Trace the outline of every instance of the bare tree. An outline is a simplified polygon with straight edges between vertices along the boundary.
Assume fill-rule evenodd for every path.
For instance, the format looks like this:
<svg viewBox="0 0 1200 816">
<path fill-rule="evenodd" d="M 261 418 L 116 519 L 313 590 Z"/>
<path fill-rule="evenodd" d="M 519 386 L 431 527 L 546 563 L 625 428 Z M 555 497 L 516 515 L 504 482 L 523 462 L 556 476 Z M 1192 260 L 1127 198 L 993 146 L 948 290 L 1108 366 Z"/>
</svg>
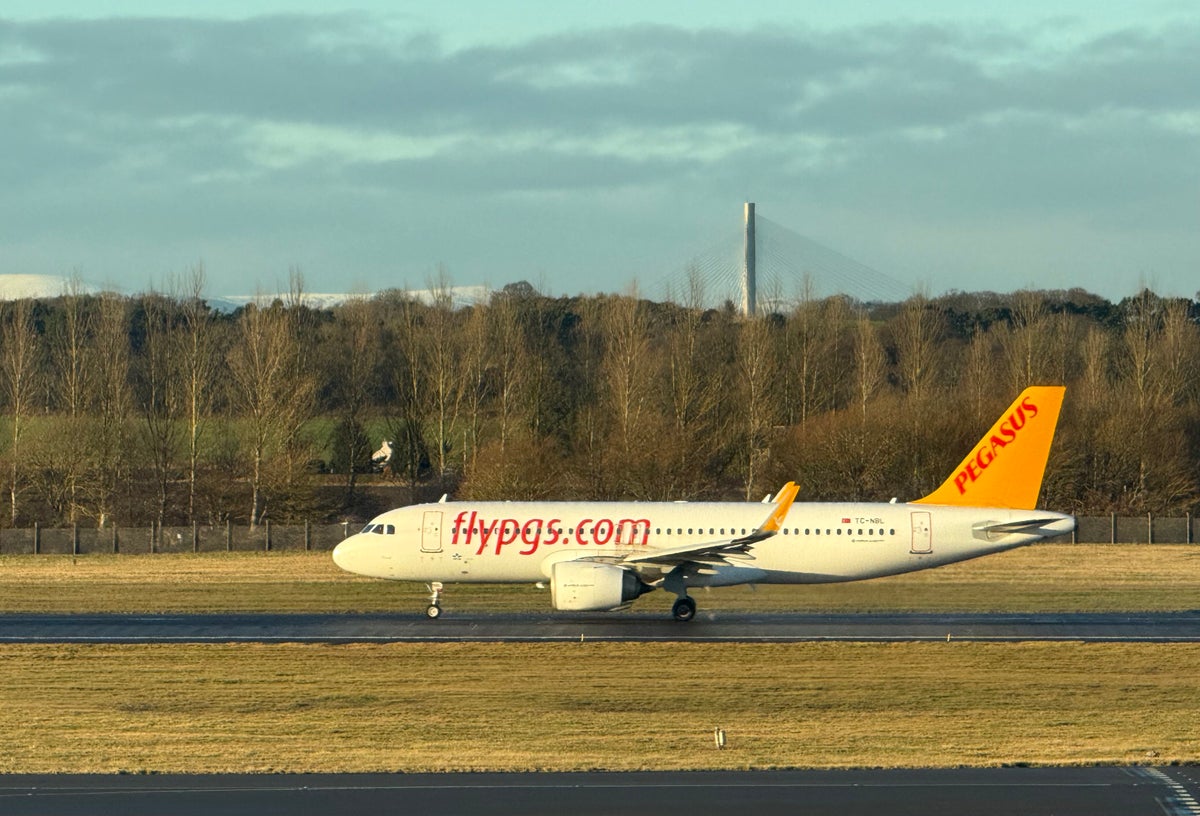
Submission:
<svg viewBox="0 0 1200 816">
<path fill-rule="evenodd" d="M 901 385 L 907 397 L 901 410 L 909 426 L 905 439 L 908 448 L 902 455 L 910 463 L 909 480 L 904 488 L 915 492 L 930 489 L 934 470 L 930 465 L 944 436 L 930 421 L 929 405 L 933 397 L 938 374 L 943 364 L 940 346 L 945 329 L 944 314 L 939 305 L 919 293 L 905 301 L 893 323 L 896 348 L 896 363 Z"/>
<path fill-rule="evenodd" d="M 428 382 L 433 405 L 433 432 L 436 449 L 436 465 L 439 478 L 444 480 L 447 474 L 448 456 L 452 445 L 462 398 L 461 353 L 461 335 L 456 326 L 451 287 L 445 268 L 439 268 L 437 277 L 429 283 L 432 302 L 428 311 L 425 330 L 416 336 L 425 348 L 422 355 L 428 366 Z"/>
<path fill-rule="evenodd" d="M 33 318 L 33 301 L 28 298 L 10 302 L 3 324 L 3 353 L 0 357 L 0 377 L 7 400 L 11 419 L 10 445 L 8 450 L 9 464 L 10 521 L 15 526 L 18 518 L 20 493 L 22 489 L 22 464 L 24 452 L 21 447 L 28 415 L 31 411 L 36 391 L 40 340 Z"/>
<path fill-rule="evenodd" d="M 502 291 L 493 295 L 491 308 L 493 361 L 496 383 L 497 416 L 500 448 L 503 453 L 512 434 L 519 409 L 519 399 L 528 372 L 523 369 L 521 362 L 526 355 L 524 331 L 521 322 L 521 310 L 520 297 L 513 292 Z"/>
<path fill-rule="evenodd" d="M 139 402 L 144 423 L 143 434 L 151 457 L 156 489 L 156 522 L 161 526 L 164 522 L 169 499 L 169 487 L 174 478 L 175 457 L 183 437 L 183 425 L 179 422 L 184 404 L 179 355 L 180 346 L 174 324 L 174 300 L 153 292 L 142 298 L 142 313 L 145 322 L 142 358 L 139 365 L 140 375 Z"/>
<path fill-rule="evenodd" d="M 1165 405 L 1179 405 L 1184 402 L 1188 394 L 1194 392 L 1200 347 L 1200 330 L 1190 316 L 1190 302 L 1182 299 L 1173 299 L 1163 303 L 1161 336 L 1157 345 L 1157 356 L 1160 360 L 1161 380 L 1160 391 Z"/>
<path fill-rule="evenodd" d="M 748 502 L 756 495 L 761 467 L 768 455 L 770 431 L 776 420 L 776 406 L 773 391 L 778 380 L 779 363 L 770 317 L 748 319 L 741 324 L 737 339 L 736 362 L 744 420 L 745 456 L 745 498 Z"/>
<path fill-rule="evenodd" d="M 200 265 L 192 269 L 183 281 L 182 297 L 179 306 L 182 325 L 176 335 L 180 365 L 186 430 L 188 500 L 187 513 L 189 521 L 196 521 L 196 504 L 202 444 L 210 421 L 219 367 L 219 351 L 211 313 L 204 299 L 206 280 L 204 267 Z"/>
<path fill-rule="evenodd" d="M 602 319 L 602 334 L 606 342 L 603 366 L 609 408 L 615 423 L 616 440 L 623 458 L 627 462 L 635 449 L 644 442 L 645 418 L 649 412 L 651 376 L 649 355 L 650 345 L 645 313 L 634 286 L 628 296 L 606 299 Z"/>
<path fill-rule="evenodd" d="M 851 320 L 845 298 L 833 297 L 821 300 L 814 297 L 811 277 L 805 273 L 800 298 L 789 320 L 787 365 L 783 381 L 787 390 L 784 401 L 788 424 L 803 423 L 815 414 L 839 404 L 839 387 L 845 384 L 836 382 L 836 373 L 845 369 L 839 354 L 842 326 Z"/>
<path fill-rule="evenodd" d="M 422 338 L 424 327 L 424 306 L 405 291 L 399 298 L 391 299 L 385 327 L 389 335 L 387 368 L 391 376 L 395 398 L 389 407 L 388 416 L 389 435 L 393 443 L 392 466 L 394 470 L 406 474 L 409 481 L 411 497 L 415 502 L 416 483 L 422 469 L 426 466 L 428 453 L 424 442 L 425 421 L 430 411 L 424 353 L 427 347 Z"/>
<path fill-rule="evenodd" d="M 251 304 L 244 309 L 238 322 L 237 341 L 229 353 L 228 363 L 233 385 L 233 395 L 246 420 L 250 437 L 248 454 L 251 485 L 250 527 L 258 526 L 266 509 L 264 489 L 270 480 L 269 466 L 274 465 L 277 480 L 287 483 L 292 481 L 303 422 L 310 416 L 315 383 L 304 357 L 299 337 L 299 306 L 288 308 L 278 302 L 271 305 Z"/>
<path fill-rule="evenodd" d="M 983 425 L 994 413 L 993 399 L 996 388 L 998 362 L 995 353 L 995 339 L 991 331 L 977 326 L 967 346 L 962 381 L 959 387 L 967 393 L 966 401 L 969 407 L 973 426 Z"/>
<path fill-rule="evenodd" d="M 1030 290 L 1020 290 L 1012 295 L 1011 328 L 1001 336 L 1008 364 L 1011 389 L 1015 394 L 1030 385 L 1046 382 L 1052 361 L 1052 347 L 1053 325 L 1044 293 Z"/>
<path fill-rule="evenodd" d="M 1090 326 L 1084 337 L 1081 351 L 1082 363 L 1082 392 L 1080 396 L 1082 404 L 1091 411 L 1099 409 L 1107 400 L 1112 388 L 1110 377 L 1110 361 L 1109 350 L 1110 342 L 1107 332 L 1096 326 Z"/>
<path fill-rule="evenodd" d="M 671 482 L 667 486 L 673 496 L 693 496 L 701 490 L 705 480 L 706 464 L 721 445 L 725 419 L 721 410 L 722 394 L 729 389 L 723 387 L 724 363 L 705 343 L 703 313 L 704 295 L 698 274 L 691 278 L 688 300 L 666 335 L 666 374 L 663 378 L 669 388 L 669 396 L 675 465 L 669 469 Z"/>
<path fill-rule="evenodd" d="M 1121 338 L 1123 354 L 1120 359 L 1124 383 L 1130 397 L 1121 408 L 1131 407 L 1133 415 L 1129 424 L 1137 466 L 1136 486 L 1134 492 L 1140 510 L 1148 498 L 1152 470 L 1159 464 L 1166 451 L 1158 450 L 1152 442 L 1162 430 L 1162 411 L 1165 407 L 1163 360 L 1160 349 L 1164 315 L 1161 298 L 1144 288 L 1131 303 L 1125 317 L 1125 323 Z"/>
<path fill-rule="evenodd" d="M 860 312 L 856 325 L 854 344 L 854 354 L 856 381 L 855 399 L 858 404 L 863 425 L 866 426 L 868 405 L 875 396 L 884 380 L 886 357 L 876 329 L 865 311 Z"/>
<path fill-rule="evenodd" d="M 1162 329 L 1161 299 L 1145 288 L 1134 300 L 1126 317 L 1122 337 L 1123 354 L 1122 359 L 1122 374 L 1133 395 L 1139 417 L 1143 420 L 1158 403 L 1161 361 L 1157 353 L 1158 339 Z"/>
<path fill-rule="evenodd" d="M 113 293 L 100 295 L 100 307 L 96 330 L 96 380 L 92 410 L 95 418 L 93 477 L 91 487 L 98 525 L 103 528 L 113 513 L 117 490 L 128 467 L 128 430 L 126 423 L 130 413 L 131 395 L 129 384 L 130 355 L 129 324 L 126 299 Z"/>
<path fill-rule="evenodd" d="M 362 453 L 358 448 L 378 358 L 377 334 L 372 304 L 364 298 L 356 297 L 346 301 L 335 311 L 336 317 L 330 342 L 337 350 L 337 369 L 331 381 L 340 409 L 342 432 L 334 437 L 347 449 L 336 453 L 338 461 L 345 460 L 347 467 L 344 504 L 349 505 L 353 499 Z"/>
<path fill-rule="evenodd" d="M 77 418 L 85 412 L 85 400 L 93 373 L 90 358 L 94 317 L 84 304 L 86 296 L 81 279 L 76 275 L 67 280 L 61 300 L 61 320 L 54 324 L 56 328 L 50 339 L 50 348 L 56 375 L 60 403 L 70 418 Z"/>
<path fill-rule="evenodd" d="M 464 470 L 474 463 L 480 444 L 489 394 L 488 379 L 488 366 L 490 357 L 488 327 L 488 309 L 482 302 L 470 308 L 464 325 L 460 377 L 460 390 L 466 416 L 464 436 Z"/>
<path fill-rule="evenodd" d="M 65 412 L 66 437 L 75 441 L 84 438 L 88 420 L 87 402 L 95 378 L 94 351 L 95 312 L 88 308 L 82 282 L 77 274 L 67 281 L 61 301 L 61 319 L 55 322 L 50 338 L 50 351 L 55 375 L 51 381 L 57 385 L 57 402 Z M 80 483 L 86 467 L 86 460 L 77 446 L 75 455 L 64 457 L 60 463 L 62 476 L 67 519 L 71 523 L 77 522 L 80 506 Z"/>
<path fill-rule="evenodd" d="M 905 302 L 895 324 L 897 359 L 901 382 L 909 396 L 917 403 L 921 403 L 935 380 L 939 361 L 938 345 L 944 331 L 944 319 L 940 308 L 923 295 L 914 295 Z"/>
</svg>

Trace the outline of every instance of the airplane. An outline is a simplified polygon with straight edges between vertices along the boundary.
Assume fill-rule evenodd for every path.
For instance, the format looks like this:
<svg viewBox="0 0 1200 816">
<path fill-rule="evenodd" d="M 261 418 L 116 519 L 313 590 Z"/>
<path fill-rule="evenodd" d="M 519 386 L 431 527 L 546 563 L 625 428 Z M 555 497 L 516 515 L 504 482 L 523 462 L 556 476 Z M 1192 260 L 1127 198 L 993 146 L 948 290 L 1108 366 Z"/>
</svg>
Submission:
<svg viewBox="0 0 1200 816">
<path fill-rule="evenodd" d="M 610 611 L 628 608 L 639 596 L 659 588 L 676 595 L 671 614 L 678 621 L 691 621 L 697 610 L 690 588 L 742 585 L 847 582 L 923 570 L 1015 548 L 1073 531 L 1074 516 L 1035 509 L 1065 391 L 1061 386 L 1033 386 L 1023 391 L 934 493 L 908 503 L 794 503 L 800 488 L 792 481 L 761 502 L 509 502 L 441 501 L 393 509 L 380 515 L 334 547 L 333 560 L 344 571 L 377 578 L 426 582 L 432 594 L 425 614 L 432 620 L 440 617 L 443 583 L 547 583 L 555 610 Z"/>
</svg>

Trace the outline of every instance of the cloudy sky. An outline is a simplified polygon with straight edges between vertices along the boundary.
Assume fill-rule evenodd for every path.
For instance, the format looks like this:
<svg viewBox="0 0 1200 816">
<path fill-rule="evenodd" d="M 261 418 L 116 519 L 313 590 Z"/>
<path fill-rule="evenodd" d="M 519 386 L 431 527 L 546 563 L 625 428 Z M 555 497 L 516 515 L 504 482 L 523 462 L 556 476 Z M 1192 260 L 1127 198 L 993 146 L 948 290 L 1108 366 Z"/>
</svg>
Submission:
<svg viewBox="0 0 1200 816">
<path fill-rule="evenodd" d="M 552 294 L 625 290 L 635 278 L 646 294 L 698 256 L 736 238 L 745 200 L 773 221 L 923 291 L 1083 287 L 1116 300 L 1146 284 L 1164 294 L 1195 295 L 1200 284 L 1200 15 L 1193 0 L 1094 3 L 1075 0 L 1013 0 L 989 11 L 960 10 L 961 2 L 662 2 L 607 0 L 581 15 L 573 4 L 529 2 L 353 3 L 282 0 L 111 2 L 8 0 L 0 10 L 0 274 L 79 275 L 88 282 L 135 292 L 204 263 L 211 295 L 272 291 L 299 267 L 310 291 L 370 291 L 391 286 L 421 287 L 441 267 L 457 285 L 529 280 Z"/>
</svg>

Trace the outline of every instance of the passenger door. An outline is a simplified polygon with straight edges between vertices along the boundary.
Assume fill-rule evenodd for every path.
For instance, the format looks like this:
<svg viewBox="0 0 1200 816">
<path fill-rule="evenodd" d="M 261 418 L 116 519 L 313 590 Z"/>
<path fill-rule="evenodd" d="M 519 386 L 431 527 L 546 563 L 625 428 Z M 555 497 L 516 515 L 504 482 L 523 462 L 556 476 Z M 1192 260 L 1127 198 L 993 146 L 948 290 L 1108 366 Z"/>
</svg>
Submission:
<svg viewBox="0 0 1200 816">
<path fill-rule="evenodd" d="M 926 511 L 911 512 L 911 526 L 912 532 L 910 553 L 915 554 L 928 554 L 932 552 L 931 514 Z"/>
<path fill-rule="evenodd" d="M 421 551 L 427 553 L 437 553 L 442 551 L 441 533 L 442 511 L 424 511 L 421 541 Z"/>
</svg>

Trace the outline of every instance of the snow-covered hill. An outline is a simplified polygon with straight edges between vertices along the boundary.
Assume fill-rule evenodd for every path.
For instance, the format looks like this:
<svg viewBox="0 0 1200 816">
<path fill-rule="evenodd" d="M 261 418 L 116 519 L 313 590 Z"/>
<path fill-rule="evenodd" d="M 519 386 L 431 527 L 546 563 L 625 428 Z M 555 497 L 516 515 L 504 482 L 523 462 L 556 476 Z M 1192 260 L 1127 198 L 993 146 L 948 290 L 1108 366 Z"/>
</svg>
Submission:
<svg viewBox="0 0 1200 816">
<path fill-rule="evenodd" d="M 0 274 L 0 301 L 17 300 L 26 298 L 49 299 L 61 297 L 72 283 L 70 278 L 47 275 L 21 274 Z M 205 299 L 212 308 L 220 311 L 231 312 L 251 302 L 269 302 L 282 295 L 228 295 L 210 296 Z M 353 298 L 374 296 L 374 293 L 305 293 L 303 297 L 306 304 L 315 309 L 331 308 Z M 485 286 L 456 286 L 449 289 L 455 309 L 485 301 L 491 290 Z M 77 280 L 73 282 L 81 294 L 93 294 L 102 291 L 101 287 Z M 411 290 L 409 294 L 427 303 L 433 300 L 430 290 Z"/>
<path fill-rule="evenodd" d="M 69 278 L 49 275 L 23 274 L 0 274 L 0 300 L 17 300 L 27 298 L 49 299 L 63 296 L 71 282 Z M 99 288 L 77 280 L 78 291 L 82 294 L 99 292 Z"/>
</svg>

